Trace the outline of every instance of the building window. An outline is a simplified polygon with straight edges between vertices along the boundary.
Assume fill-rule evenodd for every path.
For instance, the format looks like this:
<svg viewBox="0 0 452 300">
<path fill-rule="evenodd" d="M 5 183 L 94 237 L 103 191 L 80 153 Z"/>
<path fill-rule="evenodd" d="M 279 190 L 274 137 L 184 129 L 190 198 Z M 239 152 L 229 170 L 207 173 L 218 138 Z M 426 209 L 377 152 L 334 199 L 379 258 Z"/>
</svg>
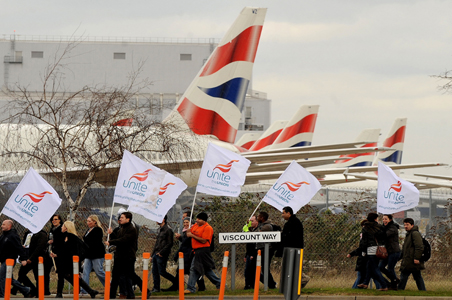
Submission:
<svg viewBox="0 0 452 300">
<path fill-rule="evenodd" d="M 180 60 L 183 61 L 191 61 L 192 59 L 192 54 L 180 54 Z"/>
<path fill-rule="evenodd" d="M 125 59 L 126 57 L 126 53 L 114 53 L 114 59 Z"/>
<path fill-rule="evenodd" d="M 32 51 L 31 54 L 31 58 L 43 58 L 43 51 Z"/>
</svg>

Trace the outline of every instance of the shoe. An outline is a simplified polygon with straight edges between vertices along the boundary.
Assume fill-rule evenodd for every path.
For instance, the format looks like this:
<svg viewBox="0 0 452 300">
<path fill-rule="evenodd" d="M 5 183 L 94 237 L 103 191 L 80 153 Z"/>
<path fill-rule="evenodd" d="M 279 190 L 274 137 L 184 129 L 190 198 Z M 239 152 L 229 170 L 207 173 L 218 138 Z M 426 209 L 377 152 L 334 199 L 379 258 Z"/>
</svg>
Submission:
<svg viewBox="0 0 452 300">
<path fill-rule="evenodd" d="M 147 299 L 150 299 L 152 294 L 151 291 L 148 290 L 147 293 Z"/>
<path fill-rule="evenodd" d="M 388 291 L 388 288 L 380 288 L 379 291 Z"/>
<path fill-rule="evenodd" d="M 93 290 L 90 294 L 91 298 L 94 299 L 95 298 L 98 293 L 99 295 L 99 292 L 95 290 Z"/>
<path fill-rule="evenodd" d="M 368 285 L 362 284 L 358 284 L 357 287 L 361 289 L 367 289 L 368 287 Z"/>
<path fill-rule="evenodd" d="M 161 291 L 166 292 L 173 291 L 177 291 L 178 289 L 179 288 L 175 285 L 170 286 L 169 288 L 165 289 L 161 289 Z"/>
<path fill-rule="evenodd" d="M 61 293 L 57 293 L 55 297 L 56 298 L 63 298 L 62 294 Z"/>
<path fill-rule="evenodd" d="M 248 290 L 253 288 L 252 287 L 248 285 L 244 287 L 244 290 Z"/>
<path fill-rule="evenodd" d="M 34 293 L 33 294 L 30 287 L 28 293 L 24 294 L 24 298 L 33 298 L 35 296 Z"/>
<path fill-rule="evenodd" d="M 46 292 L 45 291 L 44 296 L 50 296 L 51 295 L 50 291 Z"/>
<path fill-rule="evenodd" d="M 127 296 L 122 294 L 121 293 L 118 299 L 127 299 Z"/>
<path fill-rule="evenodd" d="M 151 293 L 156 293 L 161 292 L 160 289 L 153 288 L 155 289 L 151 290 Z"/>
<path fill-rule="evenodd" d="M 184 294 L 190 294 L 193 293 L 189 290 L 184 290 Z"/>
</svg>

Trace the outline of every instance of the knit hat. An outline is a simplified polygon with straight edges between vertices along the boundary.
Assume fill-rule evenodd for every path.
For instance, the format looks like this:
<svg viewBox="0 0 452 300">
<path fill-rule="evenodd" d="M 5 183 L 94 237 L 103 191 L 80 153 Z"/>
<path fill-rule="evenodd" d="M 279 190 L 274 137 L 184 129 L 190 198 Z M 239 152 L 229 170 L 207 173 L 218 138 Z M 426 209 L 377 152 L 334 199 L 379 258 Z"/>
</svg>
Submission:
<svg viewBox="0 0 452 300">
<path fill-rule="evenodd" d="M 207 221 L 208 217 L 208 215 L 204 212 L 202 212 L 197 215 L 197 219 L 200 219 L 204 221 Z"/>
</svg>

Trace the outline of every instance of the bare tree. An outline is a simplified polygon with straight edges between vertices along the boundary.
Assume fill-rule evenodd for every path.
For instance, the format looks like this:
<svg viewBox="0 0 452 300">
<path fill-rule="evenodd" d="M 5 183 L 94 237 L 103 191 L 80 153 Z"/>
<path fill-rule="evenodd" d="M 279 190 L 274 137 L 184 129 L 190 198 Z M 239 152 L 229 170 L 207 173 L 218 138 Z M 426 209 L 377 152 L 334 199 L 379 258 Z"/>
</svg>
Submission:
<svg viewBox="0 0 452 300">
<path fill-rule="evenodd" d="M 445 83 L 439 86 L 438 89 L 446 93 L 451 92 L 452 92 L 452 69 L 438 75 L 433 75 L 432 77 L 440 80 Z"/>
<path fill-rule="evenodd" d="M 6 93 L 10 101 L 7 108 L 11 111 L 11 116 L 3 121 L 1 133 L 3 140 L 1 155 L 9 162 L 3 165 L 11 170 L 24 170 L 32 166 L 38 169 L 41 174 L 51 175 L 61 187 L 72 210 L 77 210 L 89 187 L 95 182 L 110 186 L 115 184 L 119 164 L 125 149 L 151 161 L 156 157 L 166 162 L 176 162 L 179 158 L 188 159 L 193 156 L 195 145 L 186 143 L 186 133 L 181 127 L 171 123 L 152 120 L 135 98 L 142 97 L 141 91 L 150 85 L 149 81 L 139 79 L 142 63 L 128 78 L 128 82 L 120 87 L 96 86 L 92 87 L 86 86 L 75 92 L 65 92 L 62 78 L 68 69 L 65 61 L 78 42 L 74 42 L 69 44 L 46 70 L 43 79 L 42 91 L 33 92 L 22 86 L 17 86 L 13 91 L 7 89 Z M 75 185 L 78 193 L 74 200 L 70 194 Z"/>
</svg>

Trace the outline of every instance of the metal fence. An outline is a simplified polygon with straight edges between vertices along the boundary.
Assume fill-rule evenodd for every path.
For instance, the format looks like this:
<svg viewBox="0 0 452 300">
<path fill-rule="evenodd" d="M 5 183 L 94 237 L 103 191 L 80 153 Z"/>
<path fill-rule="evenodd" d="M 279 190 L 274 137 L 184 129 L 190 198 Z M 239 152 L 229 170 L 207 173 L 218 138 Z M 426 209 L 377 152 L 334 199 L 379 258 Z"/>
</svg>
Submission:
<svg viewBox="0 0 452 300">
<path fill-rule="evenodd" d="M 312 278 L 307 287 L 314 288 L 327 287 L 350 288 L 355 280 L 356 276 L 355 268 L 356 258 L 346 258 L 347 254 L 358 246 L 361 228 L 359 223 L 370 211 L 374 211 L 375 204 L 374 191 L 323 190 L 311 202 L 297 213 L 297 217 L 303 222 L 305 243 L 303 271 Z M 432 246 L 432 258 L 424 264 L 426 268 L 422 273 L 428 290 L 452 290 L 449 280 L 452 272 L 452 223 L 450 213 L 450 196 L 447 192 L 427 193 L 418 210 L 411 212 L 405 212 L 394 216 L 395 221 L 402 225 L 399 233 L 401 246 L 405 237 L 402 221 L 406 216 L 418 216 L 415 221 Z M 244 193 L 239 198 L 231 199 L 219 197 L 214 198 L 201 196 L 196 200 L 195 213 L 206 211 L 209 215 L 209 223 L 215 230 L 215 249 L 213 256 L 217 264 L 217 272 L 221 271 L 222 258 L 225 250 L 230 250 L 230 244 L 218 244 L 218 232 L 241 232 L 244 225 L 262 197 L 264 193 L 257 191 Z M 135 213 L 133 219 L 140 227 L 138 257 L 136 267 L 138 273 L 142 270 L 141 258 L 143 252 L 152 252 L 157 231 L 157 224 Z M 97 214 L 105 230 L 109 226 L 109 203 L 96 207 L 81 207 L 71 215 L 81 236 L 87 228 L 85 221 L 90 214 Z M 238 290 L 244 287 L 244 268 L 245 244 L 236 244 L 236 258 L 235 286 Z M 178 203 L 169 213 L 169 223 L 175 232 L 179 231 L 182 211 L 189 209 L 186 204 Z M 283 227 L 284 223 L 280 212 L 264 203 L 258 210 L 269 212 L 271 222 Z M 279 283 L 280 275 L 281 258 L 273 258 L 271 268 L 275 281 Z M 168 265 L 168 272 L 175 274 L 177 266 L 173 258 L 179 246 L 175 241 Z M 58 211 L 66 218 L 71 217 L 67 207 L 63 207 Z M 435 218 L 426 220 L 426 216 L 432 215 L 431 206 L 435 206 Z M 407 289 L 417 289 L 413 280 L 409 280 Z M 92 285 L 101 289 L 97 280 L 93 276 Z M 422 206 L 426 203 L 430 203 L 430 210 L 425 212 Z M 162 287 L 169 286 L 169 282 L 163 280 Z M 114 215 L 112 227 L 118 226 Z M 19 231 L 23 234 L 23 227 L 16 225 Z M 149 286 L 152 287 L 152 276 L 149 276 Z M 214 288 L 210 282 L 206 282 L 208 288 Z M 329 196 L 329 204 L 324 200 Z M 3 215 L 0 219 L 2 221 L 7 217 Z M 399 264 L 396 269 L 398 273 Z"/>
</svg>

